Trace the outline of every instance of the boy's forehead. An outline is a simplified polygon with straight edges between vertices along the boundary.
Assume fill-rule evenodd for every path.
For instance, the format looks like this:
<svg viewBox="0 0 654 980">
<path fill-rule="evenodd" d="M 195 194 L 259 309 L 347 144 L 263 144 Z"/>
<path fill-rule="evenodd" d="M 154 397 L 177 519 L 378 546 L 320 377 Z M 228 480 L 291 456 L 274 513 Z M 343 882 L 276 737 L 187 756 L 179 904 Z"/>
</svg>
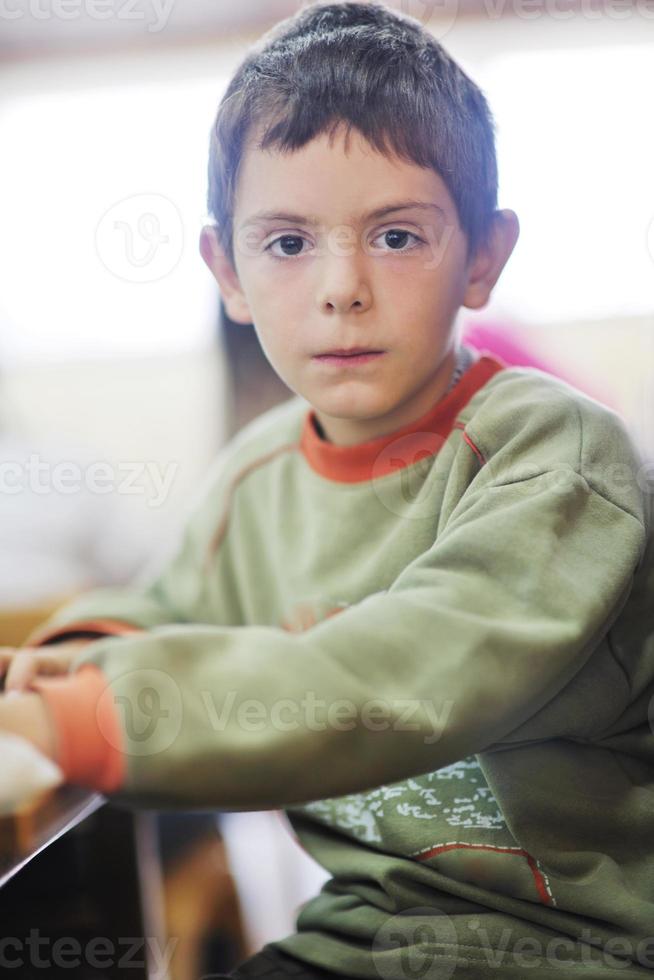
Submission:
<svg viewBox="0 0 654 980">
<path fill-rule="evenodd" d="M 260 224 L 276 220 L 300 220 L 304 223 L 317 225 L 332 218 L 331 207 L 346 212 L 348 220 L 364 221 L 410 207 L 433 219 L 444 216 L 453 205 L 445 183 L 436 171 L 399 158 L 380 153 L 355 132 L 347 150 L 342 139 L 337 138 L 330 143 L 325 133 L 296 150 L 282 152 L 272 148 L 261 150 L 255 141 L 250 141 L 243 153 L 235 197 L 234 215 L 239 226 Z"/>
</svg>

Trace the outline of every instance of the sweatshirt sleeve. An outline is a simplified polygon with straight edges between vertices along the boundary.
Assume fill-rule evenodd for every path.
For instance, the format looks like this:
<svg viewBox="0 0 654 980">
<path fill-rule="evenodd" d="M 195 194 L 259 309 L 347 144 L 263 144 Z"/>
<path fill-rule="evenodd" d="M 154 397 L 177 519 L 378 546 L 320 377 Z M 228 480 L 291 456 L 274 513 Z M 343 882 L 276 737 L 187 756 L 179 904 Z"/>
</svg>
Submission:
<svg viewBox="0 0 654 980">
<path fill-rule="evenodd" d="M 146 633 L 101 640 L 85 648 L 74 661 L 75 673 L 62 682 L 79 687 L 82 664 L 95 664 L 105 675 L 105 688 L 93 691 L 95 717 L 107 719 L 106 700 L 115 706 L 125 763 L 122 781 L 114 786 L 111 797 L 128 805 L 243 810 L 276 808 L 359 791 L 443 767 L 469 754 L 500 747 L 519 728 L 521 740 L 556 737 L 562 733 L 554 720 L 548 729 L 541 716 L 533 732 L 530 721 L 582 668 L 623 607 L 645 547 L 645 530 L 639 518 L 592 488 L 582 475 L 561 467 L 515 482 L 468 488 L 433 545 L 405 567 L 386 592 L 374 594 L 299 634 L 265 626 L 211 626 L 200 623 L 156 625 Z M 77 718 L 64 713 L 61 737 L 67 744 L 75 742 Z"/>
</svg>

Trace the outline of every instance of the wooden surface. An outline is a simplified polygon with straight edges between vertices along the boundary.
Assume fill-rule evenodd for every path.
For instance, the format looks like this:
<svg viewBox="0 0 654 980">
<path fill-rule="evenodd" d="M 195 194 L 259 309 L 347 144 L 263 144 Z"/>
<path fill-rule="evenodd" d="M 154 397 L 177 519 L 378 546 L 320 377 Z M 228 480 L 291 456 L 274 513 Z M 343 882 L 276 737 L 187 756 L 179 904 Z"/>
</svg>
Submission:
<svg viewBox="0 0 654 980">
<path fill-rule="evenodd" d="M 0 607 L 0 646 L 10 646 L 19 647 L 34 630 L 50 618 L 56 610 L 72 599 L 73 595 L 63 595 L 44 602 L 26 606 L 6 606 Z"/>
</svg>

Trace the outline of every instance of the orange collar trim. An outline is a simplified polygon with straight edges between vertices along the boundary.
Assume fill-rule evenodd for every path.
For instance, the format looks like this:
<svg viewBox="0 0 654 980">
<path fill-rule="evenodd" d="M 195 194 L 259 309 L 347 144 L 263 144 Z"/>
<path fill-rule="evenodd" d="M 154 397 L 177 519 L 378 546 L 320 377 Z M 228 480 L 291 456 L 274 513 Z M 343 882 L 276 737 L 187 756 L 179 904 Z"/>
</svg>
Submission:
<svg viewBox="0 0 654 980">
<path fill-rule="evenodd" d="M 349 446 L 339 446 L 321 438 L 315 426 L 317 418 L 313 407 L 306 412 L 301 433 L 299 447 L 312 469 L 322 476 L 338 482 L 353 483 L 368 481 L 388 474 L 416 462 L 422 457 L 436 455 L 452 431 L 458 414 L 477 391 L 481 388 L 497 373 L 508 366 L 497 356 L 484 354 L 470 367 L 450 392 L 436 402 L 428 412 L 418 419 L 392 432 L 369 441 Z"/>
</svg>

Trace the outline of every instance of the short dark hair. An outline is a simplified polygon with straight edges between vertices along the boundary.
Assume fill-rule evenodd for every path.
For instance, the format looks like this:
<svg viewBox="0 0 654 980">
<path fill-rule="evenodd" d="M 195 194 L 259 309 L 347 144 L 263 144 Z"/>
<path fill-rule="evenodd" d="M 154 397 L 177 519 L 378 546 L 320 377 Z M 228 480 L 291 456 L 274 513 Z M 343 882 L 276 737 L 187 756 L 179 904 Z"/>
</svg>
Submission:
<svg viewBox="0 0 654 980">
<path fill-rule="evenodd" d="M 494 120 L 483 93 L 417 19 L 373 2 L 314 3 L 278 23 L 251 48 L 235 72 L 221 100 L 211 134 L 208 173 L 208 214 L 215 219 L 220 244 L 234 266 L 233 235 L 234 194 L 244 147 L 255 129 L 263 131 L 258 148 L 274 148 L 282 152 L 297 150 L 325 131 L 332 135 L 343 122 L 349 132 L 354 127 L 376 150 L 434 170 L 444 181 L 457 208 L 460 224 L 467 238 L 468 256 L 486 239 L 497 204 L 497 170 Z"/>
</svg>

